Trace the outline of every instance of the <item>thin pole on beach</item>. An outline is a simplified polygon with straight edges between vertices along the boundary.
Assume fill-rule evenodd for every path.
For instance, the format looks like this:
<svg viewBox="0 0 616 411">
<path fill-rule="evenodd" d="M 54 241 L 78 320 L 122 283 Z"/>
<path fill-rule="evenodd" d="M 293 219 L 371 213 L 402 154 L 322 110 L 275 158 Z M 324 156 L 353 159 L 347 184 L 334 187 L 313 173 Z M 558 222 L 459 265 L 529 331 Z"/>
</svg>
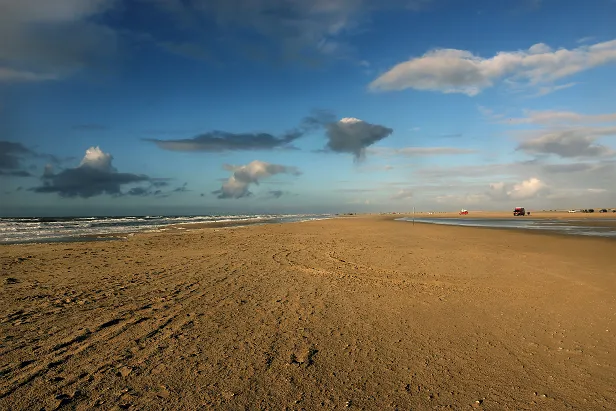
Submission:
<svg viewBox="0 0 616 411">
<path fill-rule="evenodd" d="M 413 207 L 413 226 L 415 223 L 415 207 Z"/>
</svg>

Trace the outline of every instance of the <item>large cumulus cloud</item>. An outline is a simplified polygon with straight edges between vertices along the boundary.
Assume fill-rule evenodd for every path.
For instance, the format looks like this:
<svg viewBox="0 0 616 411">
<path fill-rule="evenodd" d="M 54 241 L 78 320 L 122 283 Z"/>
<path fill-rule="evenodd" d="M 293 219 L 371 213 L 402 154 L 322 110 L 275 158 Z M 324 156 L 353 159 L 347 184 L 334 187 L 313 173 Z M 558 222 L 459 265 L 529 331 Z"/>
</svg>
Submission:
<svg viewBox="0 0 616 411">
<path fill-rule="evenodd" d="M 43 184 L 31 190 L 40 193 L 56 193 L 62 197 L 78 197 L 87 198 L 104 194 L 117 195 L 122 195 L 121 186 L 138 183 L 152 182 L 153 179 L 145 175 L 118 172 L 112 165 L 112 156 L 108 153 L 103 152 L 99 147 L 90 147 L 78 167 L 65 169 L 57 173 L 54 172 L 51 166 L 47 166 L 42 177 Z M 132 195 L 142 195 L 143 191 L 128 192 Z"/>
<path fill-rule="evenodd" d="M 234 172 L 220 189 L 213 192 L 221 199 L 234 199 L 251 196 L 252 194 L 249 189 L 250 184 L 259 184 L 260 180 L 265 179 L 277 174 L 281 174 L 300 175 L 301 173 L 296 167 L 273 164 L 257 160 L 255 160 L 248 164 L 240 166 L 224 165 L 225 169 Z"/>
</svg>

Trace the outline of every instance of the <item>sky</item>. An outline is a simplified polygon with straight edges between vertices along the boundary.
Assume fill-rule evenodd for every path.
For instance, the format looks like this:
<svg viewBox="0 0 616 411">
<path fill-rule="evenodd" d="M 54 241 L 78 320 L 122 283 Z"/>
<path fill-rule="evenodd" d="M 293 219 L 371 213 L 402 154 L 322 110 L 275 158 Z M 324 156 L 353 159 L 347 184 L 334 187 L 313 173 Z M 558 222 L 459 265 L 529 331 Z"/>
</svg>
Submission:
<svg viewBox="0 0 616 411">
<path fill-rule="evenodd" d="M 487 0 L 115 0 L 0 0 L 0 216 L 391 212 L 398 211 L 508 210 L 521 205 L 530 210 L 616 207 L 616 0 L 535 0 L 501 1 Z"/>
</svg>

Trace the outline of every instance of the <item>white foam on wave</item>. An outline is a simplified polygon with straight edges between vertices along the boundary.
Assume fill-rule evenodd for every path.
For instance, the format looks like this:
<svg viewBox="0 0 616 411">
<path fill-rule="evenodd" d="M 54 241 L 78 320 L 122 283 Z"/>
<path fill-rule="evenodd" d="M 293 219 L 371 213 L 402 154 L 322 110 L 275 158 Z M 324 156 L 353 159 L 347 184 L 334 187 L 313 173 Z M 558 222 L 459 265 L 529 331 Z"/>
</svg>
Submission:
<svg viewBox="0 0 616 411">
<path fill-rule="evenodd" d="M 167 226 L 177 224 L 216 223 L 223 222 L 227 223 L 260 222 L 294 222 L 299 221 L 332 218 L 328 215 L 302 214 L 260 214 L 256 215 L 241 214 L 237 215 L 189 216 L 155 216 L 137 217 L 133 216 L 121 217 L 82 217 L 61 219 L 11 218 L 0 218 L 0 243 L 42 242 L 87 236 L 122 234 L 137 232 L 160 232 L 165 231 Z"/>
</svg>

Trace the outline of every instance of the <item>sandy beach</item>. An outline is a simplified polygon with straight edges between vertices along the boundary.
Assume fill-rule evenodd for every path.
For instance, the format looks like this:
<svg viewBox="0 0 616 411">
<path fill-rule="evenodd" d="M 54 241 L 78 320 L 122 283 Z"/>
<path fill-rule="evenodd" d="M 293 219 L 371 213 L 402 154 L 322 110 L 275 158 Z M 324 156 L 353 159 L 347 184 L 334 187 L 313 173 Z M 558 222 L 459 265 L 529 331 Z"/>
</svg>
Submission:
<svg viewBox="0 0 616 411">
<path fill-rule="evenodd" d="M 100 409 L 367 409 L 599 410 L 616 408 L 616 240 L 531 233 L 520 230 L 503 230 L 407 223 L 393 220 L 397 216 L 356 216 L 317 221 L 230 228 L 214 227 L 132 235 L 123 241 L 12 245 L 1 246 L 0 343 L 0 410 Z"/>
</svg>

